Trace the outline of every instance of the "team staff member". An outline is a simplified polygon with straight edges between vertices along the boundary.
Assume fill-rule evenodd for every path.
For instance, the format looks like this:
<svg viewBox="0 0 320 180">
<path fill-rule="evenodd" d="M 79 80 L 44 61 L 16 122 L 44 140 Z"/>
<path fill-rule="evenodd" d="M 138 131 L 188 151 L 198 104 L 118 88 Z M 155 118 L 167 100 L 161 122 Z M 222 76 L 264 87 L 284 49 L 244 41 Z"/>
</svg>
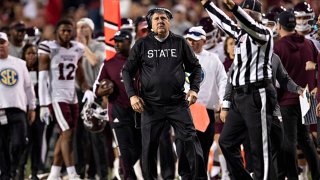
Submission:
<svg viewBox="0 0 320 180">
<path fill-rule="evenodd" d="M 202 3 L 213 21 L 230 36 L 236 40 L 234 66 L 231 72 L 231 76 L 230 80 L 234 92 L 230 99 L 225 99 L 223 105 L 223 114 L 228 113 L 227 119 L 221 134 L 219 142 L 223 153 L 227 161 L 230 172 L 234 179 L 252 179 L 249 173 L 245 170 L 241 159 L 240 150 L 240 145 L 248 133 L 251 145 L 251 151 L 253 158 L 253 168 L 255 179 L 274 179 L 271 169 L 272 161 L 269 133 L 272 116 L 276 100 L 276 93 L 274 87 L 271 82 L 272 73 L 271 64 L 271 59 L 273 44 L 273 38 L 271 30 L 256 22 L 261 21 L 261 3 L 256 0 L 246 0 L 242 2 L 241 6 L 236 5 L 232 0 L 224 0 L 224 2 L 233 13 L 237 19 L 240 26 L 238 26 L 212 2 L 205 0 L 201 0 Z M 245 12 L 241 7 L 246 7 Z"/>
<path fill-rule="evenodd" d="M 33 87 L 25 61 L 15 57 L 8 55 L 9 51 L 9 43 L 7 35 L 0 31 L 0 105 L 0 176 L 0 180 L 6 180 L 18 178 L 16 175 L 21 156 L 27 143 L 27 122 L 31 124 L 35 119 L 35 95 Z"/>
<path fill-rule="evenodd" d="M 207 50 L 203 49 L 203 47 L 206 41 L 206 33 L 200 25 L 196 27 L 191 27 L 188 31 L 185 37 L 188 43 L 189 43 L 200 63 L 202 68 L 202 76 L 200 89 L 197 102 L 205 106 L 207 110 L 210 120 L 210 122 L 205 132 L 197 131 L 197 135 L 200 141 L 203 152 L 204 162 L 207 170 L 208 158 L 210 149 L 213 142 L 214 135 L 214 131 L 215 113 L 219 114 L 220 110 L 220 106 L 222 103 L 225 87 L 227 83 L 227 76 L 223 65 L 219 59 L 218 54 L 208 52 Z M 189 89 L 188 84 L 187 84 L 186 89 Z"/>
<path fill-rule="evenodd" d="M 112 38 L 115 42 L 116 55 L 109 60 L 104 62 L 100 69 L 100 71 L 94 85 L 94 92 L 99 96 L 108 96 L 109 102 L 109 112 L 112 118 L 111 125 L 115 130 L 116 136 L 119 146 L 121 155 L 121 159 L 123 163 L 124 177 L 125 180 L 130 179 L 137 179 L 133 168 L 135 164 L 140 157 L 141 153 L 141 134 L 138 129 L 135 128 L 134 112 L 130 106 L 130 102 L 126 93 L 122 78 L 122 71 L 123 67 L 126 62 L 129 55 L 130 48 L 132 40 L 132 36 L 130 32 L 126 30 L 122 30 L 117 32 L 113 38 Z M 110 94 L 110 88 L 101 86 L 99 82 L 104 79 L 110 79 L 114 84 L 113 93 Z"/>
<path fill-rule="evenodd" d="M 285 140 L 283 144 L 283 155 L 286 161 L 283 167 L 286 172 L 279 179 L 285 179 L 285 174 L 288 179 L 298 179 L 297 160 L 296 151 L 297 145 L 297 141 L 306 158 L 312 174 L 312 179 L 320 179 L 320 174 L 319 157 L 317 154 L 314 144 L 309 135 L 308 127 L 302 124 L 300 104 L 298 95 L 285 91 L 279 92 L 279 102 L 283 121 Z M 290 77 L 301 86 L 305 88 L 306 84 L 312 90 L 315 86 L 315 71 L 305 71 L 303 68 L 308 60 L 316 61 L 318 52 L 314 44 L 303 36 L 298 34 L 295 30 L 296 22 L 294 14 L 290 12 L 284 11 L 278 15 L 277 26 L 278 31 L 281 38 L 275 43 L 274 51 L 280 58 Z"/>
<path fill-rule="evenodd" d="M 185 40 L 169 31 L 170 27 L 171 12 L 164 8 L 154 8 L 149 11 L 146 17 L 148 22 L 148 26 L 154 31 L 147 36 L 137 41 L 131 51 L 126 65 L 123 70 L 123 78 L 126 90 L 133 109 L 138 112 L 142 112 L 141 133 L 142 131 L 142 165 L 143 175 L 146 180 L 157 179 L 156 162 L 157 152 L 159 141 L 159 136 L 166 122 L 168 122 L 173 126 L 176 136 L 177 152 L 180 160 L 179 165 L 179 173 L 183 179 L 207 179 L 206 173 L 203 161 L 202 151 L 192 120 L 188 106 L 196 101 L 201 79 L 201 67 L 198 60 Z M 140 73 L 141 87 L 141 97 L 137 96 L 132 80 L 139 68 Z M 190 72 L 190 90 L 186 95 L 184 92 L 185 72 Z"/>
</svg>

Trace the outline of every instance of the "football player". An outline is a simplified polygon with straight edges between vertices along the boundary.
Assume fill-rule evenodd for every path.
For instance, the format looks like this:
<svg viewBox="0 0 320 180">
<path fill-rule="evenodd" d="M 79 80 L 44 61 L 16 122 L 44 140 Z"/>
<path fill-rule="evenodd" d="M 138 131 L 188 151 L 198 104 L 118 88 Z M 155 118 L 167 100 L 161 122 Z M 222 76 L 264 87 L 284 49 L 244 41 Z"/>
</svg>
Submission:
<svg viewBox="0 0 320 180">
<path fill-rule="evenodd" d="M 77 79 L 81 88 L 84 92 L 84 96 L 83 101 L 87 100 L 88 103 L 92 103 L 94 99 L 94 95 L 92 91 L 90 91 L 87 83 L 86 83 L 81 60 L 84 52 L 84 46 L 80 43 L 71 40 L 74 34 L 74 23 L 68 19 L 62 19 L 57 23 L 55 32 L 56 34 L 56 40 L 50 41 L 44 41 L 40 43 L 38 52 L 39 56 L 39 92 L 40 114 L 40 120 L 48 122 L 51 113 L 54 119 L 58 124 L 61 130 L 61 133 L 55 145 L 53 163 L 48 180 L 55 180 L 60 178 L 60 172 L 62 164 L 65 164 L 70 179 L 75 180 L 80 179 L 76 172 L 74 165 L 72 143 L 74 128 L 75 128 L 79 113 L 78 101 L 75 89 L 75 80 Z"/>
</svg>

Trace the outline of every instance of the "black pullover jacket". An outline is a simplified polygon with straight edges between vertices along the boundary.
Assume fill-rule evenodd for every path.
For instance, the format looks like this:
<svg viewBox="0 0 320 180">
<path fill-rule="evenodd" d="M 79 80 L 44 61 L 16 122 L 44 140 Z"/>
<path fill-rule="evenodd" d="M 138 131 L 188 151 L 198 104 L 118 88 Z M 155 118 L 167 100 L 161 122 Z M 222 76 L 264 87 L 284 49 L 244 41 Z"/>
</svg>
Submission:
<svg viewBox="0 0 320 180">
<path fill-rule="evenodd" d="M 131 50 L 128 60 L 123 70 L 123 78 L 125 87 L 129 98 L 135 95 L 138 95 L 134 88 L 132 79 L 139 69 L 140 86 L 140 90 L 139 94 L 143 99 L 147 103 L 155 105 L 173 105 L 182 103 L 185 98 L 184 87 L 185 79 L 186 77 L 185 72 L 189 72 L 190 89 L 198 93 L 201 80 L 201 67 L 198 60 L 194 54 L 191 48 L 183 37 L 174 34 L 170 32 L 169 36 L 162 42 L 158 41 L 154 36 L 155 34 L 151 33 L 147 36 L 137 41 Z"/>
</svg>

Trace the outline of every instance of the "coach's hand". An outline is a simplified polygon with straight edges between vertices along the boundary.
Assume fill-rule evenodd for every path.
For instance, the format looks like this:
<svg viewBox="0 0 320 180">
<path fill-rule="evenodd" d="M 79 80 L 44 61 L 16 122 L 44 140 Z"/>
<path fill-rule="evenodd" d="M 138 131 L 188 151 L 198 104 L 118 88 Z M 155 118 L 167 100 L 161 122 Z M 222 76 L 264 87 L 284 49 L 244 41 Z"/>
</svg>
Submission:
<svg viewBox="0 0 320 180">
<path fill-rule="evenodd" d="M 144 103 L 143 99 L 138 96 L 133 96 L 131 97 L 130 98 L 130 102 L 133 109 L 135 111 L 140 113 L 144 111 L 143 110 Z"/>
<path fill-rule="evenodd" d="M 220 119 L 224 124 L 225 122 L 228 114 L 228 110 L 226 110 L 222 109 L 220 113 Z"/>
<path fill-rule="evenodd" d="M 193 104 L 197 101 L 197 98 L 198 96 L 196 92 L 192 90 L 188 90 L 190 91 L 186 94 L 186 98 L 184 99 L 188 100 L 189 104 L 189 106 Z"/>
<path fill-rule="evenodd" d="M 232 0 L 224 0 L 224 2 L 228 7 L 229 9 L 233 9 L 233 8 L 235 5 L 234 1 Z"/>
</svg>

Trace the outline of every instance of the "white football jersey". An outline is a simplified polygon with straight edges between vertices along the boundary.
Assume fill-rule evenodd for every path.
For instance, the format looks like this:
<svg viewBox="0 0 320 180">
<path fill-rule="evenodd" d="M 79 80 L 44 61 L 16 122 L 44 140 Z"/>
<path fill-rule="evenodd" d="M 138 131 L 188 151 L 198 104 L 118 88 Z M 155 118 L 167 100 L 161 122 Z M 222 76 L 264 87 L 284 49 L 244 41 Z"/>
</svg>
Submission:
<svg viewBox="0 0 320 180">
<path fill-rule="evenodd" d="M 79 59 L 83 56 L 84 51 L 84 47 L 82 44 L 75 41 L 71 41 L 72 46 L 67 49 L 61 46 L 55 41 L 44 41 L 39 44 L 39 48 L 38 53 L 48 54 L 50 58 L 50 69 L 49 73 L 50 79 L 49 87 L 51 96 L 53 102 L 77 103 L 77 97 L 75 89 L 76 71 L 78 67 L 78 63 Z"/>
</svg>

